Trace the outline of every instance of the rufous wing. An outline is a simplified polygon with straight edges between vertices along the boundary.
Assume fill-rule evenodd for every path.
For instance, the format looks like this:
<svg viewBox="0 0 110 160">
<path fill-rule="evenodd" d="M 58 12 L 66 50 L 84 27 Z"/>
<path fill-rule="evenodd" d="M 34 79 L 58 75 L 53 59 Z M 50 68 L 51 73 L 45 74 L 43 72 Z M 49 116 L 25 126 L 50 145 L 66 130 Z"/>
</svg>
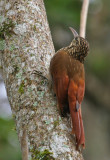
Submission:
<svg viewBox="0 0 110 160">
<path fill-rule="evenodd" d="M 66 112 L 69 112 L 68 101 L 68 91 L 69 79 L 67 75 L 63 74 L 64 75 L 56 76 L 54 74 L 53 78 L 54 84 L 54 89 L 57 97 L 58 103 L 58 107 L 60 112 L 62 116 L 64 116 L 68 113 Z"/>
</svg>

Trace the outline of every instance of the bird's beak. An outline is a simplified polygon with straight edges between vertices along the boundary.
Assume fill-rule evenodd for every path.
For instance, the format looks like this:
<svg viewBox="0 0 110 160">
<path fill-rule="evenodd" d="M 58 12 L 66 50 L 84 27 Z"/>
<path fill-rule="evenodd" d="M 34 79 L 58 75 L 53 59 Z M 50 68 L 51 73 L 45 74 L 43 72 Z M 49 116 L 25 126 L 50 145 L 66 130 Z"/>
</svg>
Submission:
<svg viewBox="0 0 110 160">
<path fill-rule="evenodd" d="M 74 38 L 79 36 L 77 32 L 71 27 L 68 28 L 72 31 L 72 32 L 74 36 Z"/>
</svg>

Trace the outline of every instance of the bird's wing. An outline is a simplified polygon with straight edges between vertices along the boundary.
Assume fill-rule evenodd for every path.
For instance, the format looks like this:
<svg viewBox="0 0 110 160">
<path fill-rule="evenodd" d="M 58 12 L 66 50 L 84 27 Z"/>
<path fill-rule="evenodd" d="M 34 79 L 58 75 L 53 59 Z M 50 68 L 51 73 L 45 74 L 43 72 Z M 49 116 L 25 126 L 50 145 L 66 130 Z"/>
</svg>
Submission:
<svg viewBox="0 0 110 160">
<path fill-rule="evenodd" d="M 65 113 L 69 111 L 68 102 L 68 91 L 69 79 L 67 75 L 63 74 L 63 76 L 61 73 L 61 75 L 57 77 L 58 76 L 53 76 L 54 85 L 54 89 L 58 100 L 58 104 L 59 110 L 62 116 L 64 116 L 67 114 Z"/>
</svg>

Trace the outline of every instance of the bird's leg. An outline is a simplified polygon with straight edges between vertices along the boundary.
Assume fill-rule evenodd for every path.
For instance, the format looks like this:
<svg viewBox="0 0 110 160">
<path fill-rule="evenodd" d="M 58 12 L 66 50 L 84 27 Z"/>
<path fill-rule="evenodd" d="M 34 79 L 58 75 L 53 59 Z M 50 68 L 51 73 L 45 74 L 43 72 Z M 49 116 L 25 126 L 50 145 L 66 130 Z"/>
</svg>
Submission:
<svg viewBox="0 0 110 160">
<path fill-rule="evenodd" d="M 45 76 L 44 76 L 42 72 L 35 70 L 31 73 L 33 74 L 37 74 L 36 75 L 41 77 L 45 82 L 46 83 L 48 84 L 50 90 L 52 90 L 52 84 L 53 86 L 52 82 L 53 84 L 52 79 L 50 75 L 51 74 L 49 74 Z"/>
<path fill-rule="evenodd" d="M 50 80 L 50 76 L 48 75 L 44 76 L 42 72 L 35 70 L 31 73 L 34 74 L 36 74 L 44 79 L 49 81 Z"/>
</svg>

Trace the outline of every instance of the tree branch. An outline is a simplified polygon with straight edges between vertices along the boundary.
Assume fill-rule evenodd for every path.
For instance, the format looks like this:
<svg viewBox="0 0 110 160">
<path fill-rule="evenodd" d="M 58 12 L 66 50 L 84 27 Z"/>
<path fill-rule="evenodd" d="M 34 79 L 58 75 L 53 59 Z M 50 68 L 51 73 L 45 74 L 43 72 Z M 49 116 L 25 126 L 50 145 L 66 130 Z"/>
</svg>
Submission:
<svg viewBox="0 0 110 160">
<path fill-rule="evenodd" d="M 83 3 L 81 13 L 80 26 L 80 36 L 84 38 L 85 38 L 86 29 L 86 25 L 88 10 L 89 4 L 89 0 L 83 0 Z"/>
<path fill-rule="evenodd" d="M 21 143 L 22 155 L 23 159 L 27 160 L 30 154 L 31 154 L 32 159 L 36 159 L 41 155 L 45 153 L 45 149 L 49 151 L 47 153 L 53 152 L 52 157 L 58 160 L 65 160 L 69 159 L 78 160 L 83 160 L 82 154 L 76 151 L 74 141 L 74 137 L 70 136 L 71 129 L 70 125 L 66 117 L 61 119 L 57 110 L 56 103 L 54 99 L 52 94 L 49 89 L 48 82 L 44 77 L 48 74 L 50 61 L 51 58 L 54 53 L 54 49 L 51 36 L 44 5 L 43 0 L 14 0 L 14 4 L 12 0 L 6 0 L 1 2 L 1 14 L 7 19 L 14 21 L 15 25 L 13 29 L 14 34 L 10 36 L 6 35 L 4 40 L 6 45 L 6 47 L 3 52 L 2 57 L 3 76 L 5 83 L 7 91 L 8 98 L 11 105 L 12 112 L 15 119 L 18 136 Z M 36 68 L 38 74 L 33 74 L 33 72 Z"/>
</svg>

